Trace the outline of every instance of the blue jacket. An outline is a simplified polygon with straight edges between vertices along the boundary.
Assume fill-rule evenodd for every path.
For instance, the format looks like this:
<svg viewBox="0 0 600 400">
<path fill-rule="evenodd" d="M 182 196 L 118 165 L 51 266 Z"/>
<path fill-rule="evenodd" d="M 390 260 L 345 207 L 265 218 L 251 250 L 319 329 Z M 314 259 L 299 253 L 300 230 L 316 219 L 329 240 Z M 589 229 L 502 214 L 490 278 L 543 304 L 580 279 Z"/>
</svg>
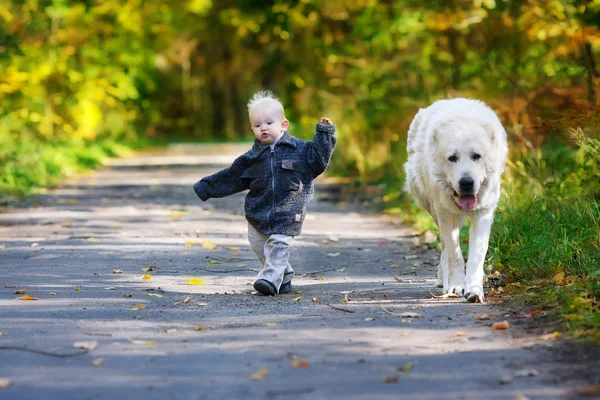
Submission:
<svg viewBox="0 0 600 400">
<path fill-rule="evenodd" d="M 230 167 L 198 181 L 194 186 L 195 193 L 203 202 L 211 198 L 223 197 L 249 189 L 245 202 L 246 220 L 262 234 L 282 234 L 294 236 L 300 235 L 306 212 L 306 205 L 313 198 L 314 192 L 313 180 L 326 170 L 336 144 L 335 125 L 317 123 L 316 134 L 311 142 L 292 137 L 286 130 L 273 149 L 255 139 L 252 149 L 236 159 Z"/>
</svg>

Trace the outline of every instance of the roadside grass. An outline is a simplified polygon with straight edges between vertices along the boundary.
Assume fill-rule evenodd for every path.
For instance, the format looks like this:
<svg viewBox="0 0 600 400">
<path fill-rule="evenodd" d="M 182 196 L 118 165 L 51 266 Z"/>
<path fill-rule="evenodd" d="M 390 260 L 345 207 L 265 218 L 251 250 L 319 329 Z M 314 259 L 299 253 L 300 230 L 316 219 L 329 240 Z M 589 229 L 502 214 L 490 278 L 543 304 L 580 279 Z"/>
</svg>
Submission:
<svg viewBox="0 0 600 400">
<path fill-rule="evenodd" d="M 523 149 L 513 150 L 503 176 L 503 195 L 495 216 L 486 263 L 489 272 L 497 271 L 504 277 L 505 289 L 521 301 L 559 316 L 574 335 L 588 338 L 600 344 L 600 141 L 584 136 L 580 131 L 573 131 L 574 146 L 567 146 L 563 143 L 551 143 L 539 149 Z M 401 215 L 406 223 L 412 224 L 418 231 L 439 233 L 430 216 L 399 190 L 396 180 L 396 185 L 388 185 L 386 211 L 391 214 Z M 468 221 L 461 234 L 465 256 L 468 251 Z M 437 246 L 437 241 L 430 246 Z"/>
</svg>

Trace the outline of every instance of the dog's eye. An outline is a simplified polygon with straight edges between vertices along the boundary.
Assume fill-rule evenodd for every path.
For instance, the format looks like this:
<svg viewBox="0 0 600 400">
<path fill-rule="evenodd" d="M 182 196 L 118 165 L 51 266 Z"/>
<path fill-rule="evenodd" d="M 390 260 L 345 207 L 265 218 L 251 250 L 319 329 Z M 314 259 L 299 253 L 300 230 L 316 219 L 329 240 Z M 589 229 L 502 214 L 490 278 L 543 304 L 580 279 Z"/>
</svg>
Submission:
<svg viewBox="0 0 600 400">
<path fill-rule="evenodd" d="M 449 157 L 448 160 L 449 162 L 454 163 L 458 161 L 458 160 L 457 156 L 453 155 Z"/>
<path fill-rule="evenodd" d="M 475 152 L 472 156 L 472 159 L 475 161 L 480 159 L 481 157 L 481 155 L 476 153 Z"/>
</svg>

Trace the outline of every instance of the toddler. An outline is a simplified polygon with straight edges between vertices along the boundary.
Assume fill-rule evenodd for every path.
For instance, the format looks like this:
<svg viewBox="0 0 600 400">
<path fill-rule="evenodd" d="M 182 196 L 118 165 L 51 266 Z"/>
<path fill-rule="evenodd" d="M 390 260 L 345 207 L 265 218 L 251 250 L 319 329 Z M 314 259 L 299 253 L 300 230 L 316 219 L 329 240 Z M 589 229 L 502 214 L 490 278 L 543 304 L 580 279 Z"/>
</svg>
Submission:
<svg viewBox="0 0 600 400">
<path fill-rule="evenodd" d="M 262 294 L 272 296 L 291 292 L 294 271 L 288 261 L 293 238 L 300 234 L 305 216 L 307 203 L 314 197 L 313 180 L 326 170 L 336 144 L 335 127 L 329 119 L 323 118 L 316 124 L 316 134 L 311 142 L 296 138 L 288 132 L 289 121 L 285 117 L 283 105 L 268 91 L 262 91 L 255 94 L 248 104 L 249 117 L 255 140 L 251 149 L 236 159 L 230 167 L 198 181 L 194 186 L 195 193 L 203 201 L 230 195 L 249 189 L 245 202 L 245 213 L 248 224 L 248 239 L 263 267 L 254 283 L 254 288 Z"/>
</svg>

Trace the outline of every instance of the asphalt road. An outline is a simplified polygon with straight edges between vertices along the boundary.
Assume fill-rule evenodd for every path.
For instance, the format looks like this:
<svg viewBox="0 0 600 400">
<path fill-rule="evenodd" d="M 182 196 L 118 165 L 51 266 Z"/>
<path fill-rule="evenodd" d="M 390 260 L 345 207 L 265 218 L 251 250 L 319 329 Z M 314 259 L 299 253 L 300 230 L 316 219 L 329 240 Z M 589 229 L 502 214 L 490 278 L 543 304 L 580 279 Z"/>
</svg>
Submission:
<svg viewBox="0 0 600 400">
<path fill-rule="evenodd" d="M 290 261 L 296 272 L 293 293 L 270 298 L 253 293 L 252 283 L 260 265 L 247 244 L 242 194 L 203 203 L 193 194 L 192 185 L 198 179 L 226 166 L 249 145 L 213 146 L 179 145 L 111 162 L 100 170 L 66 181 L 63 186 L 44 195 L 5 206 L 0 215 L 0 399 L 487 399 L 576 399 L 600 379 L 600 365 L 597 350 L 566 338 L 548 338 L 562 326 L 545 313 L 530 315 L 528 306 L 497 304 L 491 295 L 487 304 L 468 304 L 462 299 L 440 299 L 441 290 L 433 288 L 438 254 L 409 228 L 390 217 L 377 215 L 361 205 L 355 194 L 346 195 L 324 178 L 317 183 L 317 200 L 310 205 L 302 236 L 296 237 Z M 492 330 L 492 323 L 507 320 L 509 330 Z M 73 348 L 77 341 L 94 349 Z M 39 300 L 16 299 L 27 295 Z M 490 319 L 477 320 L 486 313 Z"/>
</svg>

